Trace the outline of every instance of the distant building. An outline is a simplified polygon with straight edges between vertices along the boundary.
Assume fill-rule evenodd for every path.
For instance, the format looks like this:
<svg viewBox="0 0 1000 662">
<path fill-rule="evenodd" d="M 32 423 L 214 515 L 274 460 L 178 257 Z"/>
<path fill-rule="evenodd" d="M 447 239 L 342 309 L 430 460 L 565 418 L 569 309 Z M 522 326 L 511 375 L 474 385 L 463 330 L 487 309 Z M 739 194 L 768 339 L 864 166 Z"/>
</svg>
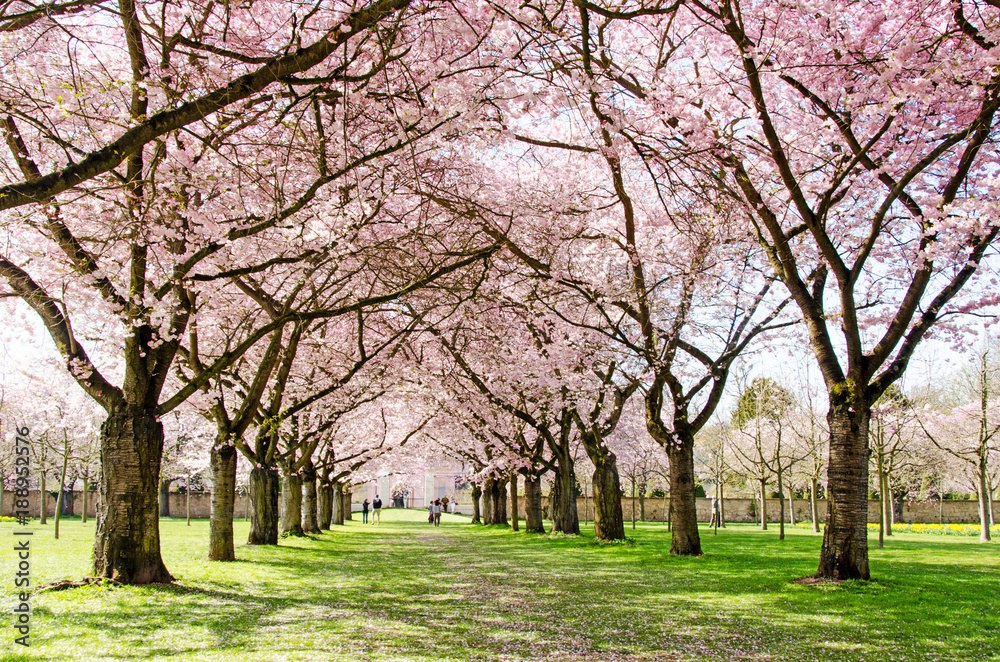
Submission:
<svg viewBox="0 0 1000 662">
<path fill-rule="evenodd" d="M 424 508 L 431 501 L 445 497 L 452 498 L 465 487 L 464 468 L 459 465 L 430 467 L 425 474 L 414 476 L 402 476 L 394 474 L 385 475 L 355 487 L 352 500 L 358 504 L 366 498 L 371 502 L 379 495 L 386 507 Z"/>
</svg>

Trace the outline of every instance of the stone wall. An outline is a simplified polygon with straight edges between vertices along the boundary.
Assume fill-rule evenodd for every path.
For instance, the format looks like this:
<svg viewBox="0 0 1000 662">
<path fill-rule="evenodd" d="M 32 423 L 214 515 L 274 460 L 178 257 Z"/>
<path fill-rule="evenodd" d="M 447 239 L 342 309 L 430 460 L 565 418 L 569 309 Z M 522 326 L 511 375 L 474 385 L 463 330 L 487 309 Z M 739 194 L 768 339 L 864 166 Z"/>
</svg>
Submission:
<svg viewBox="0 0 1000 662">
<path fill-rule="evenodd" d="M 205 491 L 204 493 L 191 493 L 191 518 L 209 518 L 211 494 Z M 179 493 L 170 493 L 170 512 L 172 517 L 179 518 L 186 518 L 186 505 L 187 495 Z M 13 509 L 13 493 L 4 491 L 2 498 L 2 508 L 0 514 L 10 516 Z M 238 518 L 243 518 L 247 505 L 247 498 L 242 495 L 237 495 L 234 515 Z M 38 517 L 40 496 L 37 491 L 32 491 L 29 495 L 30 511 L 34 516 Z M 83 500 L 81 491 L 75 491 L 73 501 L 73 514 L 79 516 L 82 511 Z M 96 499 L 96 492 L 91 492 L 88 501 L 88 517 L 95 517 Z M 48 515 L 53 516 L 55 512 L 56 500 L 50 492 L 47 505 Z"/>
<path fill-rule="evenodd" d="M 942 505 L 937 502 L 904 502 L 902 516 L 896 522 L 907 523 L 979 523 L 978 502 L 965 500 L 945 500 Z M 725 520 L 731 522 L 759 522 L 758 503 L 752 498 L 725 498 L 724 502 Z M 646 497 L 645 502 L 645 521 L 666 521 L 666 511 L 669 507 L 669 499 Z M 809 499 L 794 499 L 795 521 L 811 521 Z M 579 497 L 577 503 L 580 520 L 588 521 L 593 518 L 594 509 L 592 499 Z M 699 498 L 696 503 L 699 521 L 711 521 L 711 498 Z M 779 499 L 768 499 L 768 521 L 777 523 L 780 509 Z M 879 502 L 872 499 L 869 503 L 868 521 L 876 524 L 879 520 Z M 626 521 L 632 521 L 633 498 L 622 498 L 623 515 Z M 826 521 L 826 499 L 818 499 L 817 504 L 818 517 L 820 521 Z M 640 500 L 635 498 L 635 519 L 640 522 Z M 525 517 L 523 497 L 519 502 L 521 517 Z M 788 504 L 785 500 L 785 521 L 789 522 Z M 999 512 L 1000 502 L 994 501 L 994 512 Z M 547 498 L 543 497 L 543 508 L 547 506 Z"/>
<path fill-rule="evenodd" d="M 942 505 L 937 502 L 904 502 L 902 516 L 898 521 L 904 523 L 978 523 L 978 502 L 964 500 L 945 500 Z M 726 522 L 759 522 L 756 500 L 748 498 L 727 498 L 724 505 Z M 211 493 L 191 493 L 191 518 L 209 518 Z M 666 521 L 663 498 L 649 497 L 645 499 L 645 521 Z M 172 517 L 183 519 L 186 515 L 186 494 L 170 493 L 170 512 Z M 591 498 L 578 497 L 578 510 L 581 521 L 591 521 L 594 510 Z M 810 502 L 797 498 L 794 502 L 796 521 L 810 521 Z M 699 498 L 697 502 L 698 520 L 708 522 L 711 517 L 711 498 Z M 0 514 L 10 516 L 13 510 L 13 493 L 3 491 Z M 246 517 L 247 500 L 244 495 L 236 495 L 234 514 L 236 518 Z M 778 522 L 779 504 L 777 499 L 768 499 L 768 522 Z M 459 497 L 458 513 L 472 515 L 471 500 Z M 623 514 L 626 521 L 631 521 L 633 499 L 622 498 Z M 879 501 L 869 501 L 869 522 L 878 522 Z M 37 517 L 39 493 L 33 490 L 29 496 L 31 512 Z M 82 507 L 82 493 L 78 491 L 74 493 L 74 514 L 79 515 Z M 818 503 L 819 520 L 825 521 L 826 500 L 820 499 Z M 95 516 L 95 495 L 92 491 L 88 509 L 90 518 Z M 56 500 L 50 496 L 48 504 L 49 515 L 54 515 Z M 523 494 L 519 501 L 521 519 L 525 518 Z M 635 499 L 635 518 L 640 521 L 639 499 Z M 360 503 L 354 503 L 352 510 L 360 511 Z M 994 501 L 995 512 L 999 512 L 1000 502 Z M 547 497 L 542 497 L 543 508 L 547 508 Z M 790 521 L 786 512 L 785 521 Z"/>
</svg>

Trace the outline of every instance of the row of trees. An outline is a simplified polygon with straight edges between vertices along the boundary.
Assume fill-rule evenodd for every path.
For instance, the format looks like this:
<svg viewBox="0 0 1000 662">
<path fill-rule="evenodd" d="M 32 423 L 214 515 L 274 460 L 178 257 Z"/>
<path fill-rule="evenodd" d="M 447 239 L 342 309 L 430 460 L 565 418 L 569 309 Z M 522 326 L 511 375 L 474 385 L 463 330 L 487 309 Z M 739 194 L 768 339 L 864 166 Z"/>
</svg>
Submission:
<svg viewBox="0 0 1000 662">
<path fill-rule="evenodd" d="M 961 316 L 991 311 L 996 238 L 994 121 L 1000 96 L 990 58 L 1000 18 L 992 5 L 918 0 L 894 7 L 859 1 L 820 16 L 809 2 L 773 8 L 728 2 L 549 3 L 377 1 L 364 6 L 338 2 L 306 7 L 280 0 L 244 7 L 208 2 L 97 0 L 39 5 L 17 0 L 0 13 L 4 137 L 0 215 L 7 239 L 0 255 L 4 294 L 30 306 L 53 340 L 68 374 L 104 412 L 94 573 L 134 584 L 171 580 L 160 557 L 157 506 L 167 416 L 184 410 L 209 419 L 215 428 L 208 459 L 214 480 L 211 558 L 233 559 L 232 508 L 237 452 L 251 462 L 252 544 L 275 544 L 279 475 L 291 518 L 303 478 L 306 494 L 343 417 L 390 391 L 408 397 L 408 439 L 433 439 L 482 473 L 484 490 L 496 495 L 510 470 L 525 476 L 527 502 L 535 503 L 541 475 L 552 474 L 554 528 L 577 533 L 575 443 L 592 463 L 596 530 L 601 538 L 623 537 L 618 456 L 611 443 L 631 402 L 641 401 L 641 428 L 668 456 L 674 554 L 701 554 L 695 511 L 695 437 L 711 423 L 738 357 L 767 340 L 805 336 L 827 390 L 829 512 L 817 574 L 833 578 L 867 578 L 868 449 L 873 412 L 933 328 L 962 334 Z M 333 453 L 367 462 L 377 451 L 352 446 Z"/>
</svg>

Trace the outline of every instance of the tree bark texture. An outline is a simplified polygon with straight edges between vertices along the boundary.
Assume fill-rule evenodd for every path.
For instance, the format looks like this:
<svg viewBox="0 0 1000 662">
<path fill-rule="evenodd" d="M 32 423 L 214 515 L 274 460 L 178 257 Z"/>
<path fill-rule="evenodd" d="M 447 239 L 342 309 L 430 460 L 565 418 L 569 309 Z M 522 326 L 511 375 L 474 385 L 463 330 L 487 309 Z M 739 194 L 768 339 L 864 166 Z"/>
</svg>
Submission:
<svg viewBox="0 0 1000 662">
<path fill-rule="evenodd" d="M 818 497 L 817 495 L 819 486 L 818 481 L 814 476 L 811 480 L 810 493 L 810 502 L 811 518 L 814 532 L 819 532 L 820 530 L 818 514 Z"/>
<path fill-rule="evenodd" d="M 519 514 L 518 491 L 518 474 L 514 471 L 511 475 L 509 483 L 510 487 L 511 515 L 511 527 L 514 532 L 519 531 Z"/>
<path fill-rule="evenodd" d="M 159 517 L 170 517 L 169 490 L 172 481 L 168 481 L 161 479 L 159 485 Z"/>
<path fill-rule="evenodd" d="M 620 480 L 615 456 L 609 453 L 596 464 L 593 476 L 594 526 L 595 537 L 599 540 L 625 540 Z M 633 510 L 635 506 L 635 499 L 633 499 Z"/>
<path fill-rule="evenodd" d="M 472 493 L 471 491 L 473 514 L 471 523 L 476 524 L 482 524 L 481 518 L 480 501 L 482 494 L 482 489 L 478 483 L 472 483 Z"/>
<path fill-rule="evenodd" d="M 318 520 L 320 530 L 330 530 L 333 516 L 334 496 L 334 491 L 332 486 L 325 484 L 319 486 L 318 495 Z"/>
<path fill-rule="evenodd" d="M 988 470 L 988 457 L 985 452 L 980 455 L 978 466 L 978 481 L 979 487 L 978 491 L 980 524 L 981 525 L 980 542 L 989 542 L 991 538 L 990 526 L 991 520 L 991 491 L 988 486 L 987 482 Z"/>
<path fill-rule="evenodd" d="M 302 485 L 303 495 L 301 520 L 304 533 L 319 533 L 320 529 L 319 525 L 317 495 L 317 478 L 315 470 L 310 463 L 303 468 L 302 475 Z"/>
<path fill-rule="evenodd" d="M 541 503 L 542 494 L 541 491 L 541 481 L 540 477 L 530 476 L 526 476 L 524 493 L 525 503 L 525 531 L 528 533 L 545 533 Z"/>
<path fill-rule="evenodd" d="M 493 496 L 495 480 L 492 478 L 488 478 L 483 482 L 482 497 L 482 517 L 484 525 L 489 525 L 494 523 L 494 518 L 493 509 L 494 503 Z"/>
<path fill-rule="evenodd" d="M 760 509 L 760 529 L 763 531 L 767 530 L 768 519 L 766 479 L 761 479 L 759 482 L 759 494 L 761 506 Z"/>
<path fill-rule="evenodd" d="M 158 523 L 158 486 L 164 436 L 162 426 L 152 410 L 126 404 L 113 406 L 101 429 L 101 475 L 93 556 L 95 576 L 110 578 L 126 584 L 166 583 L 174 580 L 161 559 Z"/>
<path fill-rule="evenodd" d="M 868 439 L 870 409 L 857 403 L 855 398 L 852 404 L 846 395 L 838 395 L 831 393 L 828 417 L 830 436 L 830 455 L 828 473 L 827 499 L 828 511 L 817 576 L 836 580 L 857 579 L 870 580 L 867 538 Z"/>
<path fill-rule="evenodd" d="M 557 466 L 557 471 L 553 484 L 550 496 L 550 506 L 553 531 L 576 535 L 580 533 L 578 512 L 575 494 L 575 476 L 572 458 L 566 457 L 560 457 Z"/>
<path fill-rule="evenodd" d="M 282 474 L 282 509 L 280 521 L 280 534 L 285 535 L 294 535 L 299 536 L 303 535 L 301 516 L 302 496 L 302 480 L 298 474 Z"/>
<path fill-rule="evenodd" d="M 670 554 L 699 557 L 702 553 L 697 520 L 695 489 L 694 453 L 694 438 L 684 437 L 677 443 L 668 445 L 667 450 L 670 468 L 670 499 L 672 540 Z"/>
<path fill-rule="evenodd" d="M 352 501 L 353 497 L 353 492 L 350 485 L 345 485 L 343 492 L 343 503 L 344 521 L 353 521 Z"/>
<path fill-rule="evenodd" d="M 507 480 L 503 479 L 494 479 L 489 495 L 492 502 L 492 521 L 487 523 L 506 526 L 508 524 L 507 507 Z"/>
<path fill-rule="evenodd" d="M 333 525 L 342 526 L 345 522 L 344 507 L 343 509 L 344 499 L 343 483 L 336 482 L 333 487 L 333 514 L 332 523 Z"/>
<path fill-rule="evenodd" d="M 214 445 L 210 453 L 210 463 L 213 487 L 211 498 L 210 529 L 208 560 L 213 561 L 235 561 L 234 537 L 233 526 L 235 501 L 237 454 L 235 447 L 228 445 Z"/>
<path fill-rule="evenodd" d="M 279 479 L 278 472 L 275 468 L 263 468 L 257 467 L 251 471 L 249 481 L 249 490 L 251 527 L 248 539 L 248 545 L 278 545 L 278 492 Z"/>
</svg>

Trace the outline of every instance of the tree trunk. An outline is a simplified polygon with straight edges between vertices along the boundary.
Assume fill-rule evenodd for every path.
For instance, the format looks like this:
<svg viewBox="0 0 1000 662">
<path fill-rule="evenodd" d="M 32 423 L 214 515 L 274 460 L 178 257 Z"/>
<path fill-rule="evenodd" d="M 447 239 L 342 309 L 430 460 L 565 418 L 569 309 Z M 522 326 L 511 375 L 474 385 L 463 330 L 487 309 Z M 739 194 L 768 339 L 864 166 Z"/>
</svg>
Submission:
<svg viewBox="0 0 1000 662">
<path fill-rule="evenodd" d="M 879 526 L 878 549 L 884 548 L 884 541 L 886 530 L 886 524 L 888 520 L 888 512 L 889 504 L 886 498 L 885 481 L 883 470 L 883 459 L 880 453 L 876 458 L 877 466 L 877 478 L 879 485 Z"/>
<path fill-rule="evenodd" d="M 892 493 L 891 486 L 888 492 L 892 498 L 892 517 L 888 533 L 892 536 L 892 528 L 897 522 L 902 523 L 904 522 L 904 513 L 905 497 L 906 493 L 901 491 L 897 495 Z M 891 477 L 887 475 L 887 482 L 891 480 Z"/>
<path fill-rule="evenodd" d="M 820 530 L 818 516 L 818 479 L 814 477 L 811 479 L 810 494 L 810 503 L 812 524 L 814 532 L 819 532 Z"/>
<path fill-rule="evenodd" d="M 639 487 L 639 520 L 643 522 L 647 521 L 646 520 L 645 509 L 646 483 L 641 483 Z"/>
<path fill-rule="evenodd" d="M 173 481 L 168 481 L 161 478 L 159 485 L 159 515 L 161 518 L 166 517 L 170 517 L 169 490 L 170 486 Z"/>
<path fill-rule="evenodd" d="M 80 515 L 80 521 L 86 524 L 87 522 L 87 512 L 90 507 L 90 481 L 88 481 L 86 475 L 83 478 L 83 511 Z"/>
<path fill-rule="evenodd" d="M 304 533 L 320 533 L 318 515 L 317 492 L 317 478 L 315 468 L 309 461 L 303 469 L 301 477 L 303 494 L 301 520 Z"/>
<path fill-rule="evenodd" d="M 575 495 L 575 476 L 572 458 L 567 454 L 559 458 L 557 465 L 557 471 L 550 495 L 550 507 L 553 530 L 569 534 L 576 535 L 580 534 L 578 511 Z"/>
<path fill-rule="evenodd" d="M 279 482 L 278 471 L 272 467 L 264 468 L 256 467 L 250 472 L 249 485 L 249 498 L 250 502 L 251 526 L 247 545 L 277 545 L 279 525 L 278 512 L 278 488 Z"/>
<path fill-rule="evenodd" d="M 494 505 L 493 496 L 495 480 L 492 478 L 488 478 L 483 482 L 482 497 L 482 516 L 484 525 L 490 525 L 494 523 L 493 506 Z"/>
<path fill-rule="evenodd" d="M 625 540 L 620 480 L 615 456 L 609 453 L 596 465 L 592 476 L 593 486 L 594 518 L 594 529 L 596 540 Z M 633 497 L 633 520 L 634 516 L 635 499 Z"/>
<path fill-rule="evenodd" d="M 991 499 L 991 492 L 987 484 L 988 457 L 985 453 L 981 453 L 979 458 L 978 469 L 978 479 L 979 487 L 978 491 L 979 501 L 979 512 L 981 529 L 980 536 L 980 542 L 988 542 L 991 540 L 990 523 L 990 506 L 988 503 Z"/>
<path fill-rule="evenodd" d="M 672 532 L 671 554 L 699 557 L 702 553 L 698 528 L 695 491 L 693 450 L 694 440 L 689 434 L 674 444 L 668 445 L 667 450 L 669 460 L 670 482 L 670 501 Z"/>
<path fill-rule="evenodd" d="M 822 544 L 817 576 L 836 580 L 857 579 L 870 580 L 867 539 L 868 435 L 870 416 L 869 408 L 849 399 L 845 392 L 839 395 L 831 394 L 828 416 L 830 435 L 830 452 L 827 493 L 828 513 Z"/>
<path fill-rule="evenodd" d="M 879 491 L 882 497 L 880 501 L 882 509 L 881 523 L 885 536 L 892 536 L 892 530 L 893 518 L 892 497 L 888 475 L 880 471 L 879 479 L 880 483 Z"/>
<path fill-rule="evenodd" d="M 161 559 L 158 523 L 158 492 L 160 465 L 164 438 L 163 429 L 154 412 L 123 404 L 113 406 L 101 429 L 101 476 L 93 557 L 94 576 L 110 578 L 125 584 L 167 583 L 173 580 Z"/>
<path fill-rule="evenodd" d="M 482 491 L 480 485 L 477 483 L 472 483 L 472 493 L 471 491 L 473 513 L 471 523 L 474 524 L 482 524 L 480 506 L 480 499 L 482 495 Z"/>
<path fill-rule="evenodd" d="M 59 489 L 55 513 L 54 530 L 54 538 L 59 540 L 59 528 L 66 491 L 65 490 L 65 481 L 69 454 L 68 443 L 67 441 L 67 447 L 64 447 L 62 472 L 61 473 Z"/>
<path fill-rule="evenodd" d="M 41 471 L 40 490 L 40 506 L 40 524 L 43 525 L 47 524 L 48 513 L 47 512 L 48 501 L 47 484 L 47 471 Z"/>
<path fill-rule="evenodd" d="M 779 458 L 778 463 L 779 461 L 777 476 L 779 500 L 779 540 L 784 540 L 785 532 L 785 508 L 783 492 L 783 472 L 782 472 Z"/>
<path fill-rule="evenodd" d="M 634 475 L 631 480 L 631 518 L 632 530 L 634 531 L 636 527 L 636 484 Z"/>
<path fill-rule="evenodd" d="M 87 523 L 88 519 L 90 485 L 89 474 L 89 469 L 84 473 L 83 480 L 83 489 L 82 496 L 83 500 L 81 518 L 82 523 Z"/>
<path fill-rule="evenodd" d="M 492 508 L 493 520 L 493 524 L 506 526 L 508 524 L 507 509 L 507 479 L 496 479 L 493 483 L 493 488 L 491 493 L 493 504 Z"/>
<path fill-rule="evenodd" d="M 767 502 L 766 479 L 759 479 L 760 487 L 759 491 L 761 503 L 760 516 L 760 528 L 762 531 L 767 530 L 768 519 Z"/>
<path fill-rule="evenodd" d="M 345 522 L 344 513 L 343 483 L 336 482 L 333 487 L 333 513 L 332 524 L 339 526 L 344 525 Z"/>
<path fill-rule="evenodd" d="M 518 491 L 518 475 L 516 472 L 512 472 L 509 482 L 510 486 L 511 516 L 511 525 L 512 531 L 519 531 L 519 514 Z"/>
<path fill-rule="evenodd" d="M 211 499 L 210 530 L 208 560 L 213 561 L 235 561 L 233 522 L 234 518 L 237 459 L 237 451 L 232 445 L 214 445 L 210 452 L 210 463 L 213 485 Z"/>
<path fill-rule="evenodd" d="M 344 521 L 353 521 L 353 515 L 352 504 L 353 492 L 350 485 L 345 485 L 343 492 L 343 503 Z"/>
<path fill-rule="evenodd" d="M 794 527 L 796 523 L 794 507 L 794 493 L 793 488 L 789 485 L 788 492 L 789 516 L 789 524 Z"/>
<path fill-rule="evenodd" d="M 529 475 L 525 477 L 525 490 L 524 488 L 526 518 L 525 519 L 525 531 L 528 533 L 545 533 L 541 504 L 541 477 Z"/>
<path fill-rule="evenodd" d="M 303 536 L 301 517 L 302 493 L 302 486 L 301 475 L 282 472 L 282 507 L 280 519 L 280 535 L 286 535 Z"/>
<path fill-rule="evenodd" d="M 327 484 L 323 484 L 319 487 L 318 496 L 318 510 L 319 528 L 322 530 L 330 530 L 333 516 L 334 500 L 334 490 L 332 486 Z"/>
<path fill-rule="evenodd" d="M 724 489 L 724 482 L 720 479 L 718 484 L 719 488 L 719 516 L 720 520 L 719 524 L 720 528 L 726 528 L 725 502 Z"/>
</svg>

